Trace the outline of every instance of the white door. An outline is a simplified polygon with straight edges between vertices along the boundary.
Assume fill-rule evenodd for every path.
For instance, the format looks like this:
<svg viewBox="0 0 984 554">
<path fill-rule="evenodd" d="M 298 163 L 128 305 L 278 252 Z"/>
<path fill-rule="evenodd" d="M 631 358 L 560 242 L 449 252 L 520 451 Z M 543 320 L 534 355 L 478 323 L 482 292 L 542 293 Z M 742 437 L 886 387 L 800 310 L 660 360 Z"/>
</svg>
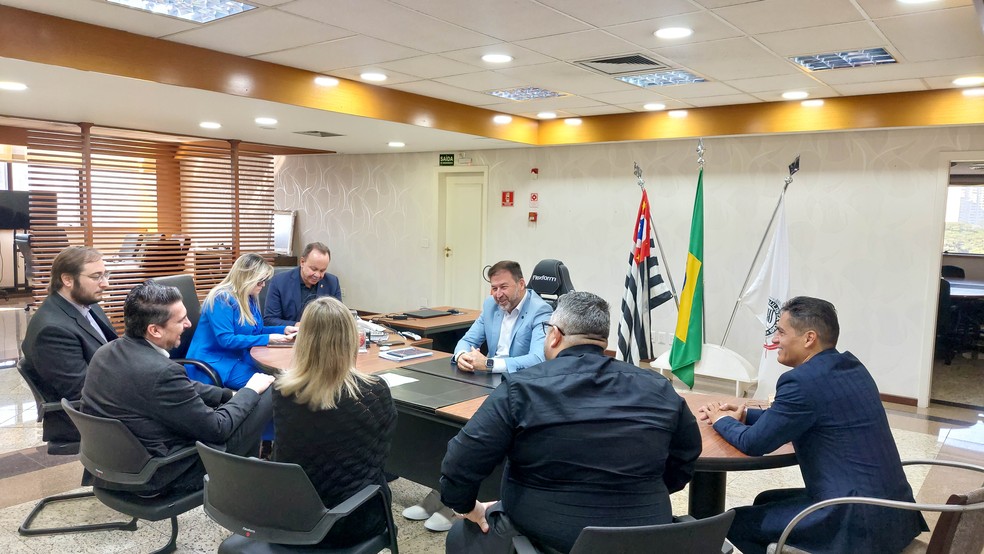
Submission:
<svg viewBox="0 0 984 554">
<path fill-rule="evenodd" d="M 482 237 L 485 224 L 484 197 L 484 175 L 480 173 L 447 174 L 444 179 L 445 193 L 444 235 L 445 297 L 447 304 L 451 306 L 478 309 L 488 292 L 482 275 L 483 267 L 483 242 Z"/>
</svg>

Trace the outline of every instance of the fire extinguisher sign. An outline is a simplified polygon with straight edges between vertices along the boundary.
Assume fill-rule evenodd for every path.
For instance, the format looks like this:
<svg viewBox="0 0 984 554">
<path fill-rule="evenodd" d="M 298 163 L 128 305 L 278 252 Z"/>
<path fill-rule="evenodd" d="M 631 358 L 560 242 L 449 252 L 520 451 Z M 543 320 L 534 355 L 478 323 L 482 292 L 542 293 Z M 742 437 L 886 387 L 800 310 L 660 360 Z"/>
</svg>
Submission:
<svg viewBox="0 0 984 554">
<path fill-rule="evenodd" d="M 514 204 L 514 191 L 502 191 L 501 203 L 502 207 L 512 207 Z"/>
</svg>

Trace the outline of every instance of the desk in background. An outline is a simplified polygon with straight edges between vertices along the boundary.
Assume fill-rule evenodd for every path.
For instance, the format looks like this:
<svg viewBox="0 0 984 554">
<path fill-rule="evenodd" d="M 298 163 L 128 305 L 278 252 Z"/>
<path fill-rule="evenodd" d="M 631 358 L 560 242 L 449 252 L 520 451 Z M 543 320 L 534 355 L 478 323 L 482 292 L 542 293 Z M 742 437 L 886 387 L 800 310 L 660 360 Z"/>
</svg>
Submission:
<svg viewBox="0 0 984 554">
<path fill-rule="evenodd" d="M 434 349 L 446 352 L 453 352 L 455 345 L 481 314 L 480 310 L 475 310 L 445 306 L 440 306 L 432 309 L 439 310 L 445 310 L 455 309 L 460 313 L 449 315 L 423 319 L 409 318 L 405 320 L 395 320 L 389 317 L 377 316 L 373 318 L 376 322 L 401 331 L 409 331 L 434 340 Z"/>
<path fill-rule="evenodd" d="M 956 298 L 973 298 L 977 299 L 984 298 L 984 281 L 979 281 L 954 278 L 946 278 L 946 281 L 950 283 L 950 296 Z"/>
</svg>

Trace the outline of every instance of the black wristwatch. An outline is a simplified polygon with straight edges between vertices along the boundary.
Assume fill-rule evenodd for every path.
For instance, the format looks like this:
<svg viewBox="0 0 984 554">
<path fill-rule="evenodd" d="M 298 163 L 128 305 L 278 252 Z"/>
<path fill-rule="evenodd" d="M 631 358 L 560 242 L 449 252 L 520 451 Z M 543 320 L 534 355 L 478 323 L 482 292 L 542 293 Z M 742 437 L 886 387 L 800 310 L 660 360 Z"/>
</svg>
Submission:
<svg viewBox="0 0 984 554">
<path fill-rule="evenodd" d="M 487 358 L 485 366 L 488 371 L 492 371 L 494 368 L 494 358 Z"/>
</svg>

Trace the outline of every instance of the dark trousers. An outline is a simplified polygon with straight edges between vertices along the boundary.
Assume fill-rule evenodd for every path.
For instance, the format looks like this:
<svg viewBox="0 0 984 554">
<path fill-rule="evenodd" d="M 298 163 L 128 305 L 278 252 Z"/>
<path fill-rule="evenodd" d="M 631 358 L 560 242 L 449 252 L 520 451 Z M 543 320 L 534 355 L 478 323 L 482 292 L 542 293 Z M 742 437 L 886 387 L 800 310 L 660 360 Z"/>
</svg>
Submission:
<svg viewBox="0 0 984 554">
<path fill-rule="evenodd" d="M 486 519 L 490 528 L 488 533 L 483 533 L 478 525 L 468 520 L 462 519 L 455 522 L 448 534 L 446 541 L 446 554 L 510 554 L 512 550 L 512 538 L 522 534 L 514 525 L 502 509 L 500 501 L 486 510 Z M 539 551 L 549 554 L 562 554 L 555 550 L 541 545 L 536 545 Z"/>
<path fill-rule="evenodd" d="M 806 493 L 805 489 L 782 489 L 765 491 L 756 496 L 752 506 L 735 508 L 736 515 L 727 537 L 744 554 L 765 554 L 769 544 L 777 542 L 784 528 L 797 513 L 814 502 Z M 795 531 L 791 538 L 795 537 Z"/>
</svg>

